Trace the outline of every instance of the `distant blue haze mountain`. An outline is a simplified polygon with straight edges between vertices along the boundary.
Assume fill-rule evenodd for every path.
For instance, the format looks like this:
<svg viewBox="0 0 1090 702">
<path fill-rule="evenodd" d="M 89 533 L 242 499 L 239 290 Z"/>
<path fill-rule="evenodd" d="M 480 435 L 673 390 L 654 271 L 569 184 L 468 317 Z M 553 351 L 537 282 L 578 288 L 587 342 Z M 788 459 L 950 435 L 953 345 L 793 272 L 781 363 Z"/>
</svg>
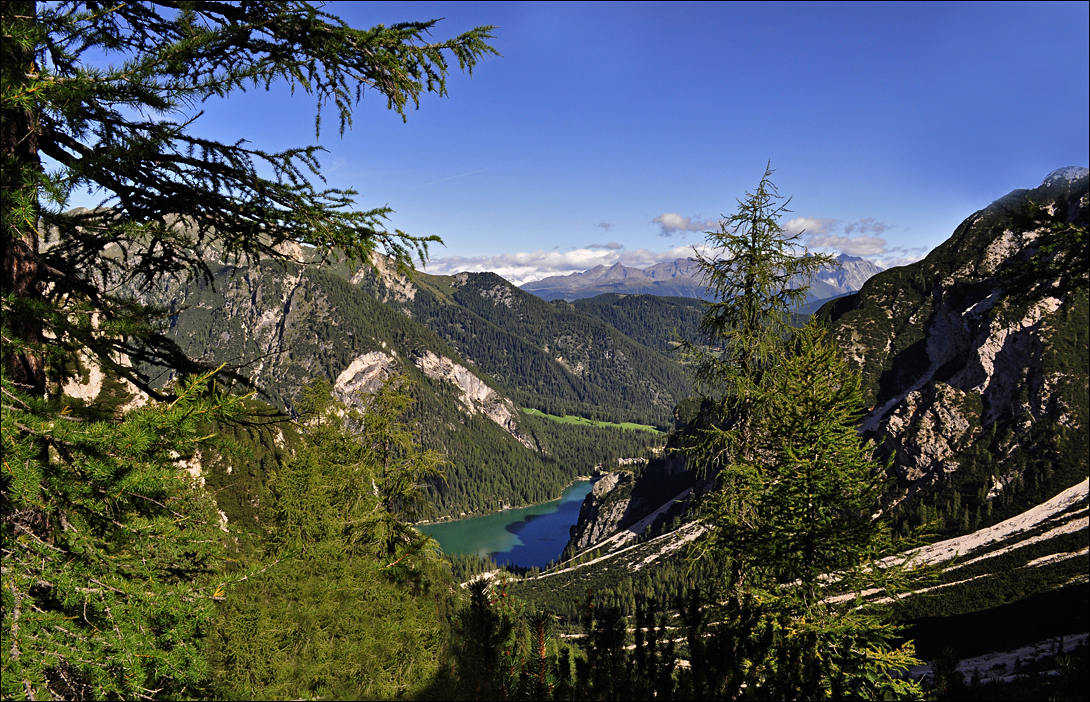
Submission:
<svg viewBox="0 0 1090 702">
<path fill-rule="evenodd" d="M 680 258 L 673 261 L 656 264 L 643 269 L 628 267 L 618 263 L 608 267 L 600 265 L 586 271 L 565 276 L 553 276 L 519 286 L 524 290 L 549 301 L 560 299 L 570 301 L 609 293 L 658 295 L 709 299 L 708 291 L 702 283 L 700 271 L 694 259 Z M 836 258 L 842 267 L 838 270 L 826 270 L 819 273 L 811 282 L 808 303 L 854 292 L 860 289 L 865 281 L 882 270 L 871 261 L 858 257 L 842 254 Z"/>
</svg>

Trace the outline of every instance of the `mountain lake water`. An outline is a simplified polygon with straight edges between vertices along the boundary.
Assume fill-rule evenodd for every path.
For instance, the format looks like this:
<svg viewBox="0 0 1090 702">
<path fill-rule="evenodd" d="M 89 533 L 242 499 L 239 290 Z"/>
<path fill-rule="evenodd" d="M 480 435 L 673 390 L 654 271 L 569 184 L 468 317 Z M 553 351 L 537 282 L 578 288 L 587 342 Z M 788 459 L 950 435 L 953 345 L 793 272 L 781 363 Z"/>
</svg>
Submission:
<svg viewBox="0 0 1090 702">
<path fill-rule="evenodd" d="M 567 487 L 559 499 L 522 508 L 510 509 L 477 517 L 417 526 L 418 530 L 438 541 L 446 553 L 477 554 L 486 557 L 490 556 L 500 565 L 508 564 L 524 567 L 542 567 L 559 558 L 569 539 L 569 529 L 577 522 L 581 504 L 594 485 L 592 480 L 580 480 Z"/>
</svg>

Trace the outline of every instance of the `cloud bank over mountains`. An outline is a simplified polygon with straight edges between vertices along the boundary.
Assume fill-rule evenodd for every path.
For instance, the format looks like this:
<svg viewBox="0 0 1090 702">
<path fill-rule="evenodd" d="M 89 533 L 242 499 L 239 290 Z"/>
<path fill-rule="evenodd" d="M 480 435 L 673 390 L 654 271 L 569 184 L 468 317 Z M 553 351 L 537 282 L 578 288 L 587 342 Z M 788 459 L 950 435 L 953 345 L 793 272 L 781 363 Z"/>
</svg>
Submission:
<svg viewBox="0 0 1090 702">
<path fill-rule="evenodd" d="M 721 220 L 714 218 L 702 220 L 698 217 L 687 217 L 677 213 L 665 213 L 653 219 L 651 223 L 659 225 L 660 229 L 660 236 L 669 238 L 675 235 L 696 232 L 701 232 L 718 229 Z"/>
<path fill-rule="evenodd" d="M 693 256 L 694 247 L 702 251 L 708 250 L 704 243 L 688 243 L 660 251 L 643 248 L 630 250 L 616 240 L 603 243 L 590 243 L 563 251 L 555 249 L 473 256 L 445 256 L 431 259 L 423 269 L 430 274 L 449 275 L 461 272 L 495 272 L 518 286 L 550 276 L 563 276 L 585 271 L 599 265 L 611 266 L 617 263 L 634 268 L 642 268 Z M 897 227 L 870 217 L 851 222 L 826 218 L 798 217 L 783 224 L 785 231 L 801 235 L 801 242 L 810 250 L 839 253 L 866 258 L 883 269 L 910 263 L 922 259 L 928 250 L 924 247 L 891 246 L 882 234 Z M 659 226 L 659 235 L 667 238 L 718 229 L 721 220 L 684 216 L 678 213 L 664 213 L 650 222 Z M 613 224 L 603 221 L 595 225 L 607 233 L 613 228 Z"/>
<path fill-rule="evenodd" d="M 431 259 L 424 269 L 428 274 L 448 275 L 463 271 L 474 272 L 491 271 L 518 285 L 556 275 L 566 275 L 587 270 L 598 265 L 610 266 L 618 262 L 628 267 L 645 268 L 655 264 L 693 255 L 693 245 L 683 245 L 664 251 L 655 252 L 645 249 L 627 250 L 615 241 L 605 244 L 593 244 L 565 251 L 544 251 L 506 253 L 487 256 L 459 256 L 439 257 Z"/>
<path fill-rule="evenodd" d="M 922 258 L 927 251 L 926 247 L 890 246 L 886 238 L 880 235 L 897 227 L 869 217 L 852 222 L 831 219 L 808 217 L 797 217 L 784 224 L 784 231 L 801 235 L 801 239 L 809 249 L 831 251 L 870 259 L 884 269 L 913 262 Z"/>
</svg>

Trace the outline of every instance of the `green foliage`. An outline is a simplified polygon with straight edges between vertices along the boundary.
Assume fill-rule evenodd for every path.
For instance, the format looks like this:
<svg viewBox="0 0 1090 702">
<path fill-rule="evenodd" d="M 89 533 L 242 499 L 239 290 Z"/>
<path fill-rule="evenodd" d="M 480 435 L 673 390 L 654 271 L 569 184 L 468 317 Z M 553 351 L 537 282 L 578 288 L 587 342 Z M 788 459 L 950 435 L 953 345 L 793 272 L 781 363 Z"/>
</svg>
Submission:
<svg viewBox="0 0 1090 702">
<path fill-rule="evenodd" d="M 351 265 L 365 264 L 381 249 L 403 266 L 435 240 L 385 229 L 388 207 L 357 211 L 352 190 L 321 189 L 307 179 L 319 175 L 317 146 L 273 152 L 205 139 L 191 132 L 201 101 L 283 81 L 316 97 L 319 112 L 331 102 L 344 130 L 364 89 L 376 90 L 401 117 L 426 91 L 444 95 L 451 58 L 465 71 L 493 51 L 487 26 L 446 41 L 426 42 L 434 20 L 357 30 L 305 3 L 53 3 L 13 2 L 0 5 L 0 109 L 3 123 L 0 246 L 3 390 L 3 696 L 16 697 L 104 698 L 196 695 L 208 674 L 204 653 L 213 597 L 224 596 L 212 584 L 223 551 L 214 501 L 173 462 L 208 444 L 201 427 L 247 414 L 241 401 L 204 388 L 225 367 L 190 359 L 166 333 L 165 312 L 134 302 L 134 294 L 182 280 L 211 284 L 210 250 L 235 264 L 290 257 L 284 252 L 298 241 L 318 248 L 317 260 L 343 258 Z M 367 449 L 385 461 L 374 474 L 384 508 L 363 516 L 358 487 L 307 482 L 325 470 L 300 458 L 285 494 L 334 496 L 333 511 L 362 519 L 339 525 L 347 550 L 394 550 L 401 558 L 384 572 L 423 588 L 428 545 L 387 514 L 410 514 L 412 493 L 403 478 L 429 474 L 424 452 L 405 452 L 396 437 L 388 447 Z M 60 391 L 66 380 L 99 370 L 106 376 L 100 401 L 64 404 Z M 284 505 L 284 538 L 315 547 L 323 531 L 314 521 L 291 521 Z M 77 188 L 102 193 L 101 207 L 64 212 Z M 133 385 L 151 397 L 154 403 L 115 417 Z M 196 380 L 166 383 L 193 370 L 203 371 Z M 364 592 L 375 577 L 360 575 Z"/>
<path fill-rule="evenodd" d="M 741 693 L 811 699 L 849 696 L 872 697 L 913 694 L 914 684 L 896 678 L 896 672 L 914 662 L 911 646 L 892 647 L 897 630 L 879 609 L 859 599 L 868 588 L 891 594 L 907 589 L 907 569 L 881 562 L 896 550 L 885 524 L 871 516 L 879 510 L 885 470 L 855 431 L 864 401 L 859 376 L 848 369 L 821 326 L 811 323 L 796 331 L 789 315 L 805 298 L 806 288 L 788 288 L 793 276 L 810 277 L 819 267 L 833 263 L 827 257 L 795 256 L 795 237 L 785 235 L 777 220 L 784 211 L 767 170 L 757 190 L 739 203 L 739 211 L 708 237 L 723 253 L 721 258 L 700 260 L 713 295 L 701 329 L 721 351 L 713 353 L 687 345 L 707 398 L 685 448 L 717 482 L 702 506 L 706 534 L 697 542 L 696 557 L 716 559 L 725 569 L 707 601 L 689 600 L 683 613 L 690 633 L 692 695 L 735 698 Z"/>
<path fill-rule="evenodd" d="M 241 564 L 233 586 L 227 586 L 213 643 L 217 695 L 258 699 L 312 696 L 359 698 L 393 697 L 420 685 L 438 670 L 446 640 L 451 580 L 434 542 L 408 526 L 406 519 L 417 516 L 426 477 L 439 475 L 440 457 L 418 446 L 416 430 L 406 418 L 412 400 L 406 378 L 394 376 L 358 410 L 333 400 L 323 380 L 309 385 L 299 402 L 302 442 L 294 456 L 268 479 L 267 533 L 256 561 Z"/>
<path fill-rule="evenodd" d="M 449 457 L 446 482 L 432 485 L 431 498 L 441 515 L 457 514 L 463 511 L 485 511 L 497 509 L 500 504 L 517 505 L 534 504 L 558 498 L 565 487 L 580 475 L 588 475 L 599 465 L 616 467 L 618 458 L 643 457 L 663 443 L 660 435 L 647 431 L 613 428 L 580 423 L 560 423 L 532 415 L 520 416 L 520 430 L 539 450 L 531 450 L 516 442 L 508 435 L 495 430 L 495 424 L 482 416 L 468 417 L 451 429 L 441 422 L 443 416 L 427 408 L 429 420 L 423 422 L 430 430 L 424 437 L 425 444 L 442 452 Z"/>
<path fill-rule="evenodd" d="M 404 419 L 413 401 L 407 377 L 393 376 L 375 393 L 362 398 L 362 410 L 333 401 L 330 385 L 321 379 L 307 387 L 297 406 L 303 426 L 304 445 L 291 462 L 270 480 L 275 525 L 274 541 L 287 548 L 304 547 L 328 538 L 339 537 L 345 551 L 351 555 L 366 544 L 376 548 L 376 557 L 392 557 L 409 544 L 415 551 L 421 535 L 408 525 L 429 505 L 423 500 L 424 481 L 442 477 L 440 454 L 416 446 L 417 431 Z"/>
<path fill-rule="evenodd" d="M 212 601 L 220 551 L 219 521 L 213 497 L 179 467 L 179 460 L 208 445 L 210 438 L 202 430 L 208 422 L 229 420 L 244 413 L 239 397 L 224 396 L 211 382 L 211 373 L 179 383 L 173 403 L 147 405 L 110 420 L 89 419 L 99 408 L 76 409 L 30 396 L 4 375 L 2 413 L 3 487 L 3 696 L 8 699 L 197 696 L 208 673 L 201 644 L 213 621 Z"/>
<path fill-rule="evenodd" d="M 175 327 L 167 333 L 184 352 L 210 362 L 235 362 L 239 359 L 266 358 L 261 371 L 253 373 L 252 380 L 263 387 L 267 399 L 277 406 L 292 409 L 308 377 L 322 377 L 331 382 L 355 359 L 370 352 L 397 353 L 399 359 L 412 359 L 430 351 L 473 369 L 444 338 L 398 310 L 329 271 L 288 263 L 282 271 L 273 261 L 263 261 L 251 267 L 218 272 L 214 287 L 195 284 L 174 288 L 152 301 L 166 305 L 176 295 L 179 307 Z M 482 413 L 468 416 L 458 399 L 458 391 L 445 380 L 427 378 L 413 362 L 404 362 L 400 369 L 415 381 L 413 392 L 418 401 L 411 411 L 422 428 L 422 443 L 448 457 L 446 482 L 431 482 L 428 497 L 441 516 L 495 510 L 504 505 L 532 504 L 556 498 L 577 475 L 587 475 L 595 464 L 640 455 L 648 448 L 662 443 L 654 434 L 585 426 L 562 426 L 524 415 L 517 418 L 519 432 L 532 441 L 530 449 Z M 289 308 L 275 335 L 266 337 L 254 330 L 248 317 L 223 312 L 248 306 L 256 299 L 260 309 L 276 300 L 277 309 Z M 269 347 L 287 349 L 282 353 L 267 357 Z M 281 280 L 290 275 L 294 284 L 281 288 Z M 614 413 L 626 417 L 622 403 Z M 479 371 L 486 382 L 496 383 Z"/>
<path fill-rule="evenodd" d="M 553 616 L 530 607 L 511 593 L 506 579 L 490 587 L 487 581 L 479 580 L 469 584 L 470 602 L 458 612 L 455 619 L 456 643 L 453 652 L 453 693 L 458 699 L 579 700 L 673 699 L 677 657 L 667 617 L 652 601 L 641 600 L 636 604 L 633 636 L 629 637 L 629 624 L 618 608 L 600 606 L 590 592 L 578 608 L 582 634 L 573 640 L 556 636 Z"/>
<path fill-rule="evenodd" d="M 648 347 L 664 352 L 676 349 L 678 338 L 694 340 L 699 338 L 699 330 L 705 304 L 699 300 L 683 297 L 665 297 L 653 295 L 626 295 L 613 293 L 577 300 L 570 303 L 575 309 L 603 320 L 632 339 Z M 554 305 L 570 304 L 555 301 Z"/>
<path fill-rule="evenodd" d="M 240 699 L 294 699 L 318 697 L 340 699 L 390 699 L 423 685 L 438 670 L 447 641 L 448 595 L 436 588 L 418 592 L 392 579 L 377 560 L 358 558 L 350 562 L 336 551 L 311 548 L 308 557 L 274 565 L 269 571 L 231 588 L 219 608 L 220 615 L 209 647 L 214 670 L 213 697 Z"/>
<path fill-rule="evenodd" d="M 670 603 L 687 598 L 694 590 L 707 587 L 720 573 L 721 569 L 711 562 L 690 563 L 679 553 L 661 558 L 637 570 L 629 563 L 618 560 L 610 560 L 538 579 L 532 576 L 511 582 L 509 589 L 514 595 L 524 599 L 532 606 L 541 608 L 557 616 L 560 625 L 574 631 L 580 624 L 583 613 L 583 604 L 575 593 L 592 592 L 597 607 L 617 609 L 624 617 L 636 616 L 638 602 L 647 601 Z M 574 566 L 600 556 L 593 550 L 563 563 L 562 567 Z"/>
<path fill-rule="evenodd" d="M 458 694 L 465 699 L 487 699 L 508 698 L 512 683 L 508 662 L 503 659 L 509 657 L 518 614 L 517 609 L 510 606 L 506 591 L 501 589 L 493 595 L 488 579 L 478 579 L 468 585 L 470 601 L 455 614 L 455 645 L 452 652 L 458 673 Z"/>
<path fill-rule="evenodd" d="M 484 573 L 501 569 L 492 558 L 475 554 L 444 553 L 444 559 L 449 563 L 453 580 L 460 583 L 464 583 Z"/>
<path fill-rule="evenodd" d="M 711 493 L 704 507 L 708 533 L 699 546 L 701 555 L 724 561 L 728 575 L 714 592 L 722 607 L 710 606 L 720 624 L 721 647 L 736 645 L 733 663 L 721 668 L 712 688 L 731 697 L 745 687 L 763 689 L 774 697 L 797 691 L 807 699 L 844 695 L 881 696 L 886 690 L 903 694 L 914 688 L 894 676 L 897 670 L 913 662 L 911 646 L 892 648 L 897 630 L 880 608 L 860 601 L 859 592 L 875 589 L 890 596 L 909 589 L 910 573 L 903 567 L 881 562 L 896 550 L 886 525 L 871 516 L 879 508 L 886 467 L 870 458 L 872 451 L 855 432 L 862 399 L 859 376 L 848 371 L 837 349 L 825 339 L 824 329 L 812 324 L 799 331 L 791 353 L 767 371 L 754 391 L 757 409 L 750 417 L 751 438 L 745 455 L 738 456 L 719 473 L 719 489 Z"/>
<path fill-rule="evenodd" d="M 698 254 L 697 261 L 714 302 L 707 303 L 700 325 L 701 334 L 719 350 L 712 352 L 686 342 L 683 348 L 695 366 L 695 374 L 702 392 L 722 398 L 732 406 L 746 412 L 750 396 L 765 370 L 778 362 L 786 338 L 790 337 L 794 312 L 806 299 L 808 286 L 790 287 L 793 279 L 809 280 L 820 269 L 838 265 L 833 257 L 800 252 L 799 234 L 789 234 L 779 225 L 779 219 L 789 211 L 770 178 L 774 171 L 768 166 L 756 190 L 740 200 L 737 213 L 721 221 L 719 230 L 706 232 L 708 245 L 714 256 Z"/>
</svg>

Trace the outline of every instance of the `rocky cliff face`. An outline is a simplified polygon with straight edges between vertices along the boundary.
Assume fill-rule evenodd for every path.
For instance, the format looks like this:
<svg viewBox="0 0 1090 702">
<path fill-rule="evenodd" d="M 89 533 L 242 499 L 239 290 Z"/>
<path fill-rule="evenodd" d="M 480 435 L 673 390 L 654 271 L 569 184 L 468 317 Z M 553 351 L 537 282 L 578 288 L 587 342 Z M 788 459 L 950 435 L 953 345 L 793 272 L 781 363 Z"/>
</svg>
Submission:
<svg viewBox="0 0 1090 702">
<path fill-rule="evenodd" d="M 596 482 L 591 492 L 586 497 L 581 507 L 577 523 L 570 528 L 570 540 L 565 553 L 571 554 L 580 552 L 604 540 L 625 526 L 625 518 L 632 501 L 633 474 L 625 472 L 614 472 L 607 474 Z"/>
<path fill-rule="evenodd" d="M 617 465 L 638 465 L 636 471 L 620 470 L 608 473 L 599 480 L 583 502 L 577 522 L 570 529 L 570 538 L 563 555 L 565 559 L 595 547 L 607 552 L 627 546 L 633 541 L 645 537 L 649 532 L 658 532 L 663 525 L 686 512 L 690 506 L 687 500 L 695 488 L 698 493 L 708 486 L 697 478 L 696 472 L 687 468 L 684 457 L 671 450 L 672 443 L 668 443 L 664 455 L 640 463 L 619 461 Z"/>
<path fill-rule="evenodd" d="M 947 478 L 968 501 L 963 510 L 981 509 L 1013 483 L 1054 493 L 1086 475 L 1087 368 L 1088 308 L 1086 287 L 1072 286 L 1063 277 L 1064 265 L 1042 265 L 1042 254 L 1054 264 L 1079 255 L 1076 250 L 1064 250 L 1073 240 L 1069 237 L 1054 250 L 1056 230 L 1087 226 L 1090 178 L 1086 169 L 1068 169 L 1052 174 L 1037 189 L 1016 191 L 969 217 L 944 244 L 918 263 L 884 272 L 868 280 L 858 293 L 829 303 L 821 311 L 837 340 L 863 374 L 872 406 L 861 426 L 889 454 L 902 485 L 909 493 Z"/>
<path fill-rule="evenodd" d="M 470 370 L 448 358 L 436 354 L 430 351 L 426 351 L 413 361 L 427 377 L 449 383 L 459 389 L 458 404 L 468 414 L 480 413 L 487 417 L 529 449 L 537 450 L 536 445 L 519 430 L 518 411 L 511 399 L 503 397 Z"/>
</svg>

